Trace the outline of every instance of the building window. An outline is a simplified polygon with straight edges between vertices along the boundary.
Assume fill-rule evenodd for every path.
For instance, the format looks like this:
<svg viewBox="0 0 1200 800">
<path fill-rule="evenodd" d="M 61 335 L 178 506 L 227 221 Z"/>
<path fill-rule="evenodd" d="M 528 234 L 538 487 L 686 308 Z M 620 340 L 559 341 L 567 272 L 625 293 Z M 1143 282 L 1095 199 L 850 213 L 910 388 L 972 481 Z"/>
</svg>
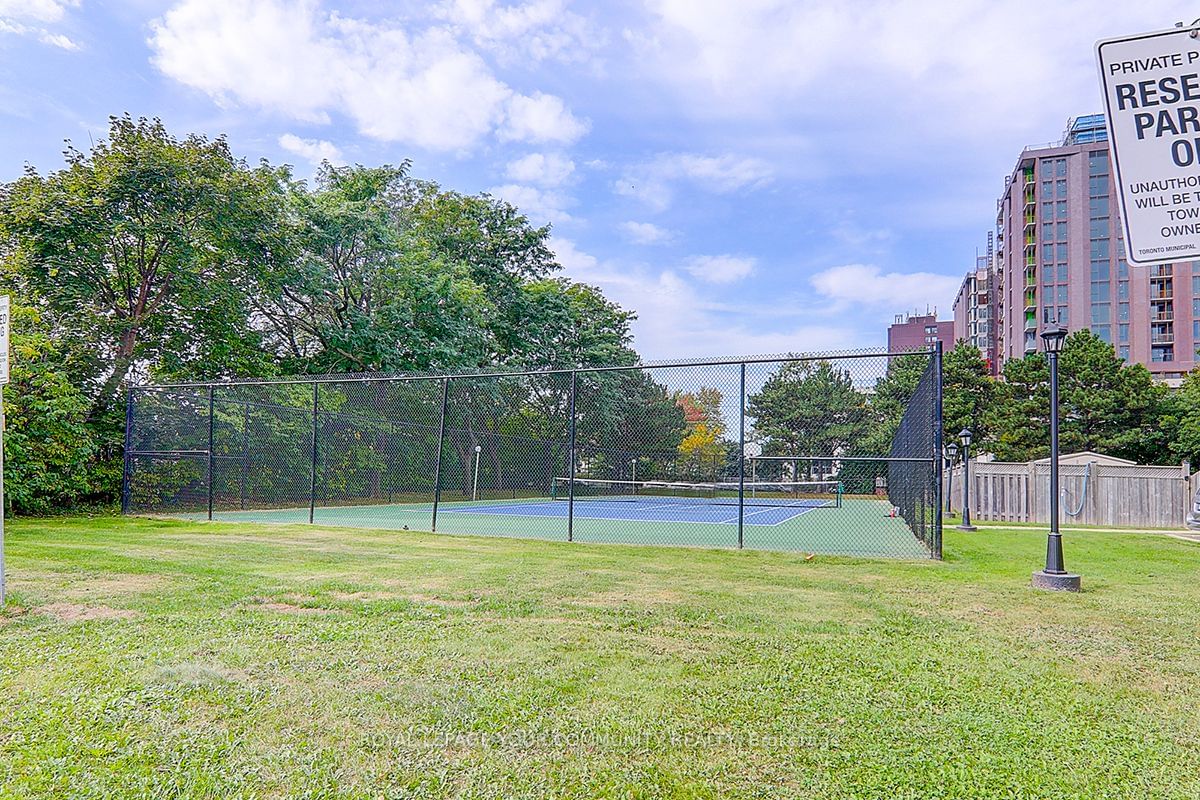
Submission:
<svg viewBox="0 0 1200 800">
<path fill-rule="evenodd" d="M 1108 236 L 1109 230 L 1109 217 L 1093 217 L 1090 221 L 1090 236 L 1093 238 L 1104 238 Z"/>
<path fill-rule="evenodd" d="M 1055 237 L 1054 223 L 1047 223 L 1042 225 L 1042 237 L 1043 241 L 1053 241 Z"/>
<path fill-rule="evenodd" d="M 1043 285 L 1048 286 L 1054 284 L 1054 269 L 1047 269 L 1043 270 Z"/>
<path fill-rule="evenodd" d="M 1064 263 L 1057 264 L 1057 278 L 1059 283 L 1068 283 L 1068 265 Z"/>
<path fill-rule="evenodd" d="M 1128 322 L 1130 313 L 1130 305 L 1126 302 L 1118 303 L 1118 322 Z"/>
<path fill-rule="evenodd" d="M 1089 177 L 1089 196 L 1093 198 L 1100 197 L 1106 197 L 1109 193 L 1109 179 L 1107 175 L 1093 176 Z"/>
<path fill-rule="evenodd" d="M 1154 362 L 1173 362 L 1173 348 L 1169 347 L 1154 347 L 1151 351 L 1151 360 Z"/>
<path fill-rule="evenodd" d="M 1057 288 L 1057 295 L 1056 299 L 1058 303 L 1068 303 L 1068 287 L 1064 285 L 1059 285 Z"/>
<path fill-rule="evenodd" d="M 1192 278 L 1193 294 L 1199 296 L 1200 296 L 1200 275 L 1194 275 Z"/>
<path fill-rule="evenodd" d="M 1068 218 L 1066 201 L 1058 201 L 1056 204 L 1056 218 L 1060 220 L 1065 220 Z"/>
<path fill-rule="evenodd" d="M 1047 203 L 1042 203 L 1042 221 L 1052 221 L 1054 214 L 1053 204 Z"/>
<path fill-rule="evenodd" d="M 1107 260 L 1093 260 L 1091 263 L 1091 271 L 1090 273 L 1092 281 L 1105 281 L 1109 280 L 1111 275 L 1110 264 Z"/>
<path fill-rule="evenodd" d="M 1054 245 L 1049 243 L 1043 244 L 1042 259 L 1044 264 L 1051 264 L 1054 260 Z"/>
<path fill-rule="evenodd" d="M 1111 308 L 1109 303 L 1098 302 L 1091 305 L 1091 320 L 1093 325 L 1111 322 Z"/>
<path fill-rule="evenodd" d="M 1091 331 L 1102 340 L 1111 344 L 1111 326 L 1106 324 L 1100 325 L 1093 324 L 1091 327 Z"/>
<path fill-rule="evenodd" d="M 1091 241 L 1091 259 L 1095 260 L 1102 259 L 1107 260 L 1110 256 L 1110 240 L 1106 238 L 1102 239 L 1095 239 Z"/>
<path fill-rule="evenodd" d="M 1089 209 L 1091 217 L 1109 217 L 1109 199 L 1106 195 L 1100 197 L 1092 197 L 1089 201 Z"/>
<path fill-rule="evenodd" d="M 1057 261 L 1066 261 L 1068 258 L 1068 242 L 1058 242 L 1056 246 Z"/>
<path fill-rule="evenodd" d="M 1118 261 L 1118 279 L 1128 280 L 1129 276 L 1128 265 L 1123 256 Z M 1123 254 L 1123 245 L 1121 248 Z"/>
<path fill-rule="evenodd" d="M 1059 306 L 1057 309 L 1057 314 L 1058 318 L 1057 321 L 1059 325 L 1066 326 L 1068 325 L 1068 306 Z"/>
<path fill-rule="evenodd" d="M 1130 327 L 1128 323 L 1118 325 L 1118 336 L 1120 342 L 1129 342 L 1129 331 Z"/>
<path fill-rule="evenodd" d="M 1042 199 L 1046 200 L 1053 199 L 1054 195 L 1053 185 L 1053 181 L 1042 181 Z"/>
<path fill-rule="evenodd" d="M 1130 357 L 1130 349 L 1128 345 L 1119 347 L 1119 357 L 1124 360 L 1128 361 Z"/>
<path fill-rule="evenodd" d="M 1110 283 L 1106 282 L 1093 282 L 1091 285 L 1091 299 L 1093 303 L 1102 302 L 1106 303 L 1110 301 Z"/>
<path fill-rule="evenodd" d="M 1200 344 L 1200 320 L 1193 320 L 1193 344 Z"/>
<path fill-rule="evenodd" d="M 1200 298 L 1193 299 L 1192 316 L 1200 318 Z M 1196 343 L 1200 346 L 1200 341 Z"/>
<path fill-rule="evenodd" d="M 1093 151 L 1089 153 L 1088 163 L 1090 176 L 1107 175 L 1109 171 L 1109 161 L 1107 152 L 1103 151 Z"/>
<path fill-rule="evenodd" d="M 1128 281 L 1120 281 L 1118 284 L 1118 300 L 1128 301 L 1129 297 L 1129 285 Z"/>
</svg>

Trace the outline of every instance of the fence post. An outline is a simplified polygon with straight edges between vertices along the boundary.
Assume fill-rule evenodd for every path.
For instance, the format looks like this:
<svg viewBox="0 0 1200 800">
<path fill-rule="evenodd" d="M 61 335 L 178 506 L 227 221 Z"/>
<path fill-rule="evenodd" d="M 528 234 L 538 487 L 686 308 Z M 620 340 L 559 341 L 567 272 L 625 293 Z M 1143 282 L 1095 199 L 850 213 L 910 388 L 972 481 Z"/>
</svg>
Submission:
<svg viewBox="0 0 1200 800">
<path fill-rule="evenodd" d="M 310 498 L 309 524 L 313 524 L 315 520 L 315 512 L 317 477 L 318 455 L 317 449 L 318 435 L 319 393 L 319 382 L 313 381 L 313 403 L 312 408 L 313 414 L 311 444 Z"/>
<path fill-rule="evenodd" d="M 738 548 L 742 549 L 744 545 L 744 528 L 745 470 L 744 466 L 745 458 L 745 439 L 746 427 L 745 423 L 746 385 L 746 364 L 742 361 L 740 368 L 739 440 L 738 463 L 739 494 L 738 535 Z"/>
<path fill-rule="evenodd" d="M 431 523 L 431 532 L 436 532 L 437 514 L 440 502 L 441 486 L 441 472 L 444 443 L 444 438 L 450 376 L 443 378 L 443 388 L 439 421 L 438 440 L 435 462 L 434 485 L 434 499 Z"/>
<path fill-rule="evenodd" d="M 250 416 L 249 412 L 250 406 L 249 401 L 243 401 L 243 408 L 242 464 L 241 464 L 240 487 L 239 495 L 240 501 L 240 508 L 245 511 L 246 503 L 246 492 L 248 477 L 249 439 L 249 426 Z"/>
<path fill-rule="evenodd" d="M 944 490 L 945 466 L 943 455 L 943 343 L 939 341 L 935 343 L 934 355 L 934 378 L 933 451 L 932 455 L 936 479 L 936 494 L 934 530 L 931 542 L 931 556 L 940 559 L 942 555 L 943 499 L 941 494 Z"/>
<path fill-rule="evenodd" d="M 576 412 L 577 371 L 572 369 L 569 402 L 569 462 L 568 485 L 568 522 L 567 541 L 573 541 L 573 520 L 576 464 L 576 443 L 577 439 Z"/>
<path fill-rule="evenodd" d="M 207 448 L 207 520 L 212 522 L 213 514 L 214 481 L 213 476 L 214 456 L 213 452 L 214 444 L 214 387 L 210 384 L 208 388 L 208 415 Z"/>
<path fill-rule="evenodd" d="M 121 502 L 122 514 L 128 514 L 131 500 L 131 480 L 132 458 L 131 448 L 134 405 L 134 390 L 131 385 L 127 391 L 126 417 L 124 439 L 123 478 L 122 483 L 122 495 Z"/>
</svg>

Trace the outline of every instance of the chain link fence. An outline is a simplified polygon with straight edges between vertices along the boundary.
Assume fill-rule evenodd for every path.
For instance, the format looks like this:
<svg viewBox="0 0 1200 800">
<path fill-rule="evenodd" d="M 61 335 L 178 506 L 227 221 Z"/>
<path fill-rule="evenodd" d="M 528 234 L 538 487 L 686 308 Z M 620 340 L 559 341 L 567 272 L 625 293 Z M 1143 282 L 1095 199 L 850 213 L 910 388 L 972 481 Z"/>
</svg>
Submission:
<svg viewBox="0 0 1200 800">
<path fill-rule="evenodd" d="M 522 372 L 384 376 L 370 375 L 137 387 L 129 393 L 123 502 L 124 512 L 232 521 L 303 523 L 580 541 L 774 549 L 854 555 L 938 558 L 941 554 L 941 352 L 849 353 Z M 901 359 L 915 386 L 887 379 Z"/>
</svg>

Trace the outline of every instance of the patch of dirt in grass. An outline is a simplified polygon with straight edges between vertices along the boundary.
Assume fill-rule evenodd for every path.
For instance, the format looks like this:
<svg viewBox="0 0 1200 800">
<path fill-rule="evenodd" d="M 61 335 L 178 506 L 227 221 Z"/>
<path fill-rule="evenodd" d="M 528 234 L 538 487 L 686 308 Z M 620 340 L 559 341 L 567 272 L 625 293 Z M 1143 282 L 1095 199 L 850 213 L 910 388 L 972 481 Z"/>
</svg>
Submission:
<svg viewBox="0 0 1200 800">
<path fill-rule="evenodd" d="M 168 582 L 160 576 L 140 574 L 123 574 L 99 577 L 83 576 L 71 580 L 63 593 L 72 598 L 94 595 L 131 594 L 147 593 L 161 589 Z"/>
<path fill-rule="evenodd" d="M 138 612 L 126 609 L 117 609 L 104 606 L 92 606 L 64 602 L 50 604 L 36 608 L 35 613 L 48 615 L 64 622 L 79 622 L 97 620 L 126 619 L 133 619 L 141 616 Z"/>
</svg>

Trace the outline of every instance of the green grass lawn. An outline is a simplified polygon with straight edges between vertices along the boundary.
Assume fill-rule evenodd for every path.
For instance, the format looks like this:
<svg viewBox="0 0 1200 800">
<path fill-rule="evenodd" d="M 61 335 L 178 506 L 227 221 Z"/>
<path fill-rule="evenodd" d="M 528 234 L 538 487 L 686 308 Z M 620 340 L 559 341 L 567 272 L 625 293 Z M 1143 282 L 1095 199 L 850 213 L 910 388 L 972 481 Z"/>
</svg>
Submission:
<svg viewBox="0 0 1200 800">
<path fill-rule="evenodd" d="M 1044 552 L 1044 536 L 1035 530 L 946 531 L 946 561 L 874 561 L 768 552 L 688 550 L 337 529 L 110 519 L 11 522 L 8 529 L 9 605 L 0 621 L 0 797 L 608 798 L 855 797 L 861 798 L 1200 797 L 1200 545 L 1161 536 L 1086 532 L 1066 536 L 1067 565 L 1084 573 L 1084 594 L 1037 593 L 1027 585 Z"/>
</svg>

